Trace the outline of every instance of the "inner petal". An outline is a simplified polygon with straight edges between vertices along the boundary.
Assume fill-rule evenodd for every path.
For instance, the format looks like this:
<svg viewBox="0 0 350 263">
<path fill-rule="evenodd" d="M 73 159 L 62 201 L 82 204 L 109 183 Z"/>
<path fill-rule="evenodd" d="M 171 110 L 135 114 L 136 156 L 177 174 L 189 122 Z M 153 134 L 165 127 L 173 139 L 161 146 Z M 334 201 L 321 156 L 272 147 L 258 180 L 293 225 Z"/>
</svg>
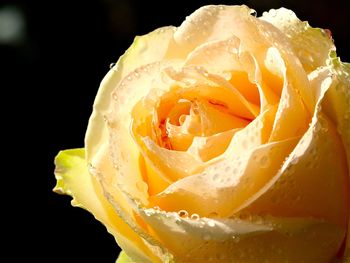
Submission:
<svg viewBox="0 0 350 263">
<path fill-rule="evenodd" d="M 159 145 L 169 149 L 181 151 L 186 151 L 190 146 L 194 137 L 207 137 L 230 130 L 245 127 L 249 122 L 249 121 L 231 114 L 226 106 L 211 101 L 207 101 L 203 99 L 197 99 L 193 101 L 185 100 L 181 99 L 171 110 L 165 122 L 161 119 L 159 126 L 162 134 L 160 136 L 163 141 Z M 158 116 L 163 114 L 160 111 Z M 208 140 L 202 140 L 202 143 L 206 141 Z M 161 111 L 164 108 L 160 108 Z"/>
</svg>

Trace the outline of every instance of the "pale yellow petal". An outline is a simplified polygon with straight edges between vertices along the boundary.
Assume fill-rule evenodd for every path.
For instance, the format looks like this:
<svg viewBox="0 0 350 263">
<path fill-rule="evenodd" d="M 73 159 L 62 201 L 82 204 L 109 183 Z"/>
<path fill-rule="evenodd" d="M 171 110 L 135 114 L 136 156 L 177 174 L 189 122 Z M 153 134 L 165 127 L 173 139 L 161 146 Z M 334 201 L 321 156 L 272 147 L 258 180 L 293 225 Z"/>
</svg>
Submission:
<svg viewBox="0 0 350 263">
<path fill-rule="evenodd" d="M 338 59 L 334 53 L 327 62 L 329 66 L 332 78 L 332 84 L 326 93 L 322 103 L 322 109 L 325 114 L 330 117 L 336 127 L 337 130 L 340 135 L 346 153 L 349 177 L 350 179 L 350 76 L 350 64 L 341 62 L 339 58 Z M 345 249 L 345 258 L 350 259 L 350 236 L 348 233 Z M 350 217 L 349 215 L 348 232 L 350 234 Z"/>
<path fill-rule="evenodd" d="M 291 43 L 295 54 L 297 55 L 305 69 L 310 72 L 321 66 L 325 66 L 330 51 L 335 49 L 335 47 L 331 37 L 326 31 L 320 28 L 313 28 L 305 21 L 300 21 L 294 12 L 285 8 L 276 9 L 272 9 L 268 12 L 264 12 L 260 19 L 264 20 L 272 24 L 283 32 L 287 36 Z"/>
<path fill-rule="evenodd" d="M 283 88 L 276 115 L 273 128 L 270 137 L 269 141 L 277 141 L 285 139 L 303 135 L 309 126 L 311 120 L 311 116 L 305 106 L 297 86 L 293 86 L 291 82 L 291 72 L 293 72 L 293 68 L 289 69 L 285 64 L 278 50 L 274 48 L 269 48 L 270 58 L 274 60 L 274 64 L 278 65 L 278 69 L 283 79 Z M 271 71 L 275 71 L 275 69 L 270 69 Z"/>
<path fill-rule="evenodd" d="M 261 189 L 278 171 L 285 158 L 293 149 L 297 142 L 297 138 L 289 140 L 268 144 L 259 147 L 251 151 L 241 152 L 239 156 L 231 156 L 216 164 L 211 165 L 204 172 L 187 177 L 174 183 L 163 192 L 151 198 L 151 203 L 160 207 L 168 211 L 176 211 L 184 209 L 191 213 L 197 213 L 203 216 L 208 216 L 211 214 L 216 214 L 221 217 L 230 216 L 245 202 L 255 193 Z"/>
<path fill-rule="evenodd" d="M 55 160 L 56 167 L 55 174 L 57 180 L 57 184 L 54 190 L 59 193 L 71 195 L 73 198 L 72 205 L 84 208 L 93 214 L 95 218 L 105 225 L 107 229 L 115 238 L 118 243 L 135 261 L 149 262 L 160 261 L 145 245 L 141 238 L 122 220 L 107 200 L 103 194 L 101 187 L 95 178 L 89 173 L 87 164 L 85 158 L 84 149 L 75 149 L 71 150 L 61 151 L 57 156 Z"/>
<path fill-rule="evenodd" d="M 171 257 L 167 249 L 149 232 L 149 228 L 145 222 L 140 218 L 136 212 L 135 208 L 132 204 L 138 203 L 140 202 L 135 194 L 133 189 L 126 183 L 127 177 L 122 174 L 112 165 L 110 155 L 109 148 L 104 145 L 99 150 L 96 156 L 94 156 L 93 162 L 91 165 L 90 171 L 99 181 L 101 187 L 102 187 L 104 196 L 114 210 L 122 219 L 135 233 L 140 238 L 142 242 L 152 253 L 152 260 L 157 262 L 159 261 L 163 262 L 165 258 Z M 140 192 L 147 191 L 147 186 L 142 177 L 142 180 L 138 181 L 134 188 Z M 133 256 L 127 252 L 129 250 L 125 250 L 130 257 Z M 142 169 L 141 164 L 139 169 Z M 131 242 L 130 246 L 133 247 Z"/>
<path fill-rule="evenodd" d="M 219 262 L 258 263 L 263 259 L 272 262 L 283 262 L 287 259 L 291 262 L 311 262 L 326 263 L 333 259 L 344 237 L 344 231 L 335 225 L 324 221 L 306 218 L 276 218 L 269 216 L 262 216 L 235 218 L 224 219 L 216 218 L 209 219 L 192 215 L 181 217 L 176 212 L 167 212 L 151 209 L 139 209 L 139 213 L 159 238 L 173 253 L 176 262 L 192 262 L 196 263 L 207 262 Z"/>
<path fill-rule="evenodd" d="M 247 203 L 250 203 L 246 210 L 253 213 L 259 213 L 264 212 L 276 216 L 294 216 L 303 217 L 310 216 L 316 218 L 323 219 L 338 225 L 344 229 L 347 223 L 349 210 L 349 194 L 348 171 L 345 152 L 340 139 L 332 122 L 322 114 L 318 114 L 317 119 L 304 136 L 288 158 L 281 169 L 263 189 L 255 194 Z"/>
<path fill-rule="evenodd" d="M 152 63 L 163 59 L 168 48 L 170 40 L 172 39 L 175 29 L 174 27 L 165 27 L 156 30 L 144 36 L 136 37 L 132 45 L 118 61 L 116 65 L 111 69 L 102 81 L 94 102 L 94 109 L 89 121 L 89 123 L 85 138 L 86 154 L 89 163 L 102 143 L 108 140 L 108 136 L 107 127 L 104 121 L 104 117 L 108 112 L 112 98 L 111 93 L 120 83 L 123 78 L 138 67 Z"/>
<path fill-rule="evenodd" d="M 191 16 L 190 15 L 174 34 L 174 38 L 176 45 L 172 44 L 179 49 L 183 50 L 183 54 L 188 54 L 193 51 L 196 47 L 208 42 L 228 39 L 234 36 L 240 39 L 241 46 L 240 47 L 241 51 L 246 51 L 252 54 L 259 64 L 262 74 L 262 79 L 271 79 L 271 76 L 266 77 L 267 74 L 263 64 L 268 48 L 273 47 L 278 49 L 288 68 L 294 69 L 289 73 L 292 86 L 297 87 L 309 112 L 313 112 L 314 105 L 312 104 L 310 91 L 305 71 L 299 60 L 296 56 L 288 38 L 281 31 L 271 24 L 267 22 L 250 15 L 253 11 L 245 6 L 205 6 L 195 11 Z M 274 79 L 271 83 L 266 83 L 268 86 L 277 84 Z"/>
</svg>

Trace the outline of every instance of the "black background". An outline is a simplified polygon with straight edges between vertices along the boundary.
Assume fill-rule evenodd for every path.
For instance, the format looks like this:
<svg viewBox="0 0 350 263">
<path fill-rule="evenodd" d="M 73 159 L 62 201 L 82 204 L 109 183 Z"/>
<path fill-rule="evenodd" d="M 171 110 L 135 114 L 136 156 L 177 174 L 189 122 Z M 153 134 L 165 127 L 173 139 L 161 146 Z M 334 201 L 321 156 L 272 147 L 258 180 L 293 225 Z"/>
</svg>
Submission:
<svg viewBox="0 0 350 263">
<path fill-rule="evenodd" d="M 156 28 L 167 25 L 180 25 L 184 18 L 199 7 L 206 4 L 247 4 L 261 15 L 263 11 L 283 6 L 294 10 L 301 19 L 308 20 L 311 25 L 331 29 L 339 55 L 343 61 L 350 61 L 348 20 L 350 11 L 344 1 L 308 1 L 292 0 L 288 1 L 268 0 L 234 1 L 187 1 L 183 4 L 178 1 L 163 1 L 159 4 L 155 1 L 118 0 L 32 1 L 0 1 L 0 11 L 7 8 L 14 8 L 23 15 L 24 26 L 20 38 L 10 43 L 0 42 L 1 87 L 3 103 L 10 102 L 11 106 L 2 117 L 10 127 L 7 132 L 16 137 L 16 148 L 25 146 L 26 151 L 21 151 L 20 159 L 18 150 L 11 155 L 19 169 L 14 179 L 33 195 L 40 193 L 39 198 L 19 209 L 30 209 L 29 217 L 33 220 L 24 224 L 23 228 L 35 228 L 31 235 L 40 235 L 40 242 L 30 253 L 37 262 L 114 262 L 119 252 L 113 238 L 88 212 L 70 206 L 70 197 L 54 194 L 51 189 L 55 186 L 53 158 L 60 149 L 82 147 L 87 122 L 100 81 L 109 69 L 109 64 L 116 61 L 132 42 L 135 35 L 145 34 Z M 30 246 L 31 239 L 25 245 Z M 26 159 L 23 163 L 17 160 Z M 19 243 L 24 241 L 19 237 Z"/>
</svg>

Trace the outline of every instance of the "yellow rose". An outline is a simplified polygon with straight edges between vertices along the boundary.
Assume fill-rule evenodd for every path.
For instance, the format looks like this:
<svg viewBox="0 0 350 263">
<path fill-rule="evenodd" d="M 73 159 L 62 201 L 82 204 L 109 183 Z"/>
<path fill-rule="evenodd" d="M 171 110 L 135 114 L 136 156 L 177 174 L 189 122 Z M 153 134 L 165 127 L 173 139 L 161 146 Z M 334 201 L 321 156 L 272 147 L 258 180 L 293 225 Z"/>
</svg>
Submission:
<svg viewBox="0 0 350 263">
<path fill-rule="evenodd" d="M 350 160 L 350 66 L 336 58 L 334 43 L 325 30 L 310 27 L 307 22 L 300 21 L 292 11 L 283 8 L 270 11 L 257 18 L 247 6 L 204 6 L 185 19 L 180 27 L 163 27 L 137 39 L 103 80 L 96 98 L 85 139 L 85 149 L 65 150 L 56 157 L 56 191 L 73 196 L 73 204 L 89 210 L 113 234 L 121 248 L 134 262 L 327 262 L 349 256 L 349 168 Z"/>
</svg>

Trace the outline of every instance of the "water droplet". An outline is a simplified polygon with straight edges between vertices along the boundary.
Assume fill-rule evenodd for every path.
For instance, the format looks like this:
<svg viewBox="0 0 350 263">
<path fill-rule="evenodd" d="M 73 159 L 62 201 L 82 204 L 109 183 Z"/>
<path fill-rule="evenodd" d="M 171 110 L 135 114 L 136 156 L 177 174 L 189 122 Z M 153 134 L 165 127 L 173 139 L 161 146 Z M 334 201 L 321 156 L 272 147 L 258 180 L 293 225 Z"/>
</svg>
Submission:
<svg viewBox="0 0 350 263">
<path fill-rule="evenodd" d="M 103 115 L 103 120 L 104 122 L 108 122 L 108 119 L 106 115 Z"/>
<path fill-rule="evenodd" d="M 225 172 L 229 172 L 231 169 L 231 167 L 230 166 L 226 166 L 224 170 Z"/>
<path fill-rule="evenodd" d="M 94 175 L 94 168 L 92 164 L 90 162 L 88 165 L 88 169 L 90 174 Z"/>
<path fill-rule="evenodd" d="M 219 179 L 220 175 L 221 174 L 215 173 L 213 176 L 213 180 L 216 181 Z"/>
<path fill-rule="evenodd" d="M 114 100 L 118 100 L 118 96 L 117 93 L 113 93 L 112 96 Z"/>
<path fill-rule="evenodd" d="M 278 14 L 277 13 L 275 9 L 271 9 L 269 12 L 272 17 L 274 17 Z"/>
<path fill-rule="evenodd" d="M 129 74 L 129 76 L 127 76 L 127 80 L 130 81 L 132 80 L 132 78 Z"/>
<path fill-rule="evenodd" d="M 192 214 L 190 218 L 193 220 L 199 220 L 200 218 L 201 217 L 197 214 L 196 213 Z"/>
<path fill-rule="evenodd" d="M 252 9 L 250 13 L 252 16 L 257 17 L 257 12 L 256 11 Z"/>
<path fill-rule="evenodd" d="M 152 208 L 156 211 L 160 211 L 161 210 L 159 206 L 155 206 Z"/>
<path fill-rule="evenodd" d="M 112 62 L 114 63 L 110 63 L 109 67 L 110 69 L 114 67 L 116 64 L 117 63 Z"/>
<path fill-rule="evenodd" d="M 178 213 L 179 216 L 183 218 L 187 218 L 188 216 L 188 212 L 185 210 L 179 210 Z"/>
<path fill-rule="evenodd" d="M 211 220 L 210 220 L 207 222 L 208 226 L 213 227 L 215 226 L 215 221 Z"/>
</svg>

